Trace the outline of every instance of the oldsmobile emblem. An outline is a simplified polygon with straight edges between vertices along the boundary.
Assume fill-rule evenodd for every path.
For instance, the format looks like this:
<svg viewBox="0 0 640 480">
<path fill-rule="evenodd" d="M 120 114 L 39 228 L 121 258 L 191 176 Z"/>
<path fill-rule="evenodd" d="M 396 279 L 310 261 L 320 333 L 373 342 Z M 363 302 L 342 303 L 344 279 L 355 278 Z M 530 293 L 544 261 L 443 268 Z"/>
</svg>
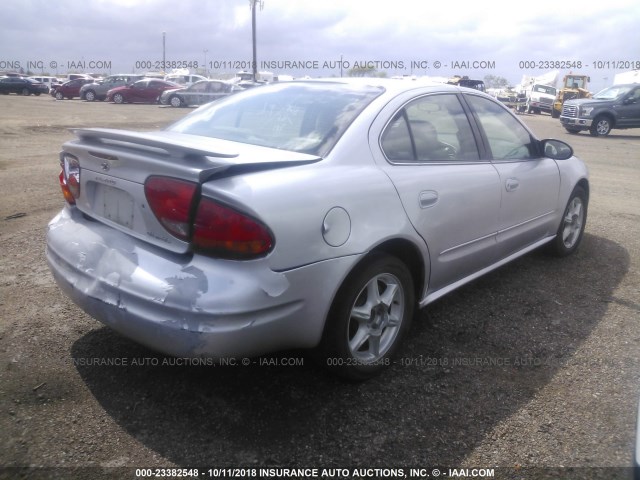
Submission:
<svg viewBox="0 0 640 480">
<path fill-rule="evenodd" d="M 104 172 L 105 170 L 105 172 L 110 170 L 110 164 L 106 161 L 101 164 L 101 167 Z"/>
</svg>

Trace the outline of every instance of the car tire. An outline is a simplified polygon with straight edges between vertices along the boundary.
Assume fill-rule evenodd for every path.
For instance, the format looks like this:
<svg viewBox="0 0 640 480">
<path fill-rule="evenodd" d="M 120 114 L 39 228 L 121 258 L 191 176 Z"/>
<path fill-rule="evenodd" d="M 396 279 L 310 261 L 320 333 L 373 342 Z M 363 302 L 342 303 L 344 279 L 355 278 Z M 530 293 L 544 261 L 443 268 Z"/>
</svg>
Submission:
<svg viewBox="0 0 640 480">
<path fill-rule="evenodd" d="M 576 186 L 571 195 L 563 214 L 562 219 L 555 238 L 549 245 L 549 252 L 559 257 L 565 257 L 575 252 L 581 243 L 586 223 L 588 206 L 588 198 L 585 189 L 580 186 Z"/>
<path fill-rule="evenodd" d="M 119 93 L 115 93 L 117 94 L 114 94 L 113 99 L 114 103 L 119 104 L 123 104 L 125 100 L 123 95 Z"/>
<path fill-rule="evenodd" d="M 173 107 L 182 107 L 183 105 L 183 103 L 180 97 L 173 95 L 169 100 L 169 104 Z"/>
<path fill-rule="evenodd" d="M 85 100 L 89 102 L 92 102 L 96 100 L 96 95 L 94 91 L 92 90 L 88 90 L 85 94 Z"/>
<path fill-rule="evenodd" d="M 552 108 L 551 113 L 552 118 L 558 118 L 560 117 L 560 113 L 557 110 L 553 109 Z"/>
<path fill-rule="evenodd" d="M 602 115 L 595 118 L 590 128 L 590 132 L 591 136 L 607 136 L 610 132 L 612 128 L 612 122 L 610 118 L 606 115 Z"/>
<path fill-rule="evenodd" d="M 21 93 L 22 93 L 23 96 L 30 96 L 31 93 L 29 89 L 28 88 L 24 88 Z"/>
<path fill-rule="evenodd" d="M 565 127 L 566 131 L 571 134 L 576 134 L 580 132 L 581 130 L 580 128 L 572 127 Z"/>
<path fill-rule="evenodd" d="M 362 381 L 377 375 L 389 365 L 410 326 L 415 308 L 415 296 L 413 279 L 409 270 L 404 263 L 395 257 L 384 254 L 374 254 L 350 274 L 343 283 L 338 292 L 329 312 L 320 348 L 322 360 L 327 368 L 344 378 L 354 381 Z"/>
<path fill-rule="evenodd" d="M 63 96 L 62 92 L 56 92 L 55 94 L 55 98 L 58 100 L 63 100 L 64 98 L 64 94 Z"/>
<path fill-rule="evenodd" d="M 42 94 L 39 92 L 35 92 L 34 94 L 35 96 L 39 96 Z"/>
</svg>

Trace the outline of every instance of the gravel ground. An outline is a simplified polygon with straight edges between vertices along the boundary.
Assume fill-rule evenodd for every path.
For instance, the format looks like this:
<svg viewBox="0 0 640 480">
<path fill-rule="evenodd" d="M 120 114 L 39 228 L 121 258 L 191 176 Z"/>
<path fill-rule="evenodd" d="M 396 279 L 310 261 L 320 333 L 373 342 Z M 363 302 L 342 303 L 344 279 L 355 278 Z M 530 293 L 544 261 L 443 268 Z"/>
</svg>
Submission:
<svg viewBox="0 0 640 480">
<path fill-rule="evenodd" d="M 590 167 L 592 192 L 584 244 L 576 255 L 560 260 L 535 252 L 439 300 L 420 313 L 398 361 L 380 377 L 362 384 L 349 384 L 328 375 L 301 352 L 288 352 L 233 367 L 181 365 L 123 338 L 91 319 L 59 292 L 48 271 L 44 256 L 45 227 L 64 202 L 57 182 L 59 145 L 71 137 L 69 126 L 102 126 L 151 131 L 187 114 L 185 109 L 54 100 L 50 97 L 2 96 L 0 130 L 0 243 L 0 466 L 0 478 L 136 478 L 132 467 L 158 468 L 227 467 L 273 467 L 350 468 L 402 468 L 409 479 L 409 467 L 426 469 L 422 476 L 441 466 L 444 477 L 457 476 L 447 469 L 495 468 L 496 478 L 628 478 L 635 436 L 640 350 L 639 309 L 640 130 L 615 131 L 607 138 L 567 134 L 550 115 L 522 115 L 539 137 L 556 137 L 570 142 Z"/>
</svg>

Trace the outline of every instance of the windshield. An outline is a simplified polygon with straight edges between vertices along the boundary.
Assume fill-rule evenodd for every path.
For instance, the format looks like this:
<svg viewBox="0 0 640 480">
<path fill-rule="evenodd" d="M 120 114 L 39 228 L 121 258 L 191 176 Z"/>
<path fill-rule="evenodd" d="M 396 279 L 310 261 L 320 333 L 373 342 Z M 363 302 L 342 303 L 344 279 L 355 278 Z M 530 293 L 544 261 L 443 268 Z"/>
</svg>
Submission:
<svg viewBox="0 0 640 480">
<path fill-rule="evenodd" d="M 626 86 L 614 86 L 603 89 L 592 97 L 595 99 L 613 100 L 618 98 L 626 94 L 630 91 L 630 87 Z"/>
<path fill-rule="evenodd" d="M 217 138 L 250 144 L 323 156 L 329 151 L 352 122 L 372 100 L 383 92 L 382 87 L 356 86 L 336 83 L 288 82 L 284 84 L 274 84 L 257 87 L 231 96 L 196 111 L 170 127 L 170 131 Z"/>
<path fill-rule="evenodd" d="M 556 90 L 554 87 L 543 85 L 537 85 L 533 88 L 535 92 L 543 93 L 555 96 L 556 94 Z"/>
</svg>

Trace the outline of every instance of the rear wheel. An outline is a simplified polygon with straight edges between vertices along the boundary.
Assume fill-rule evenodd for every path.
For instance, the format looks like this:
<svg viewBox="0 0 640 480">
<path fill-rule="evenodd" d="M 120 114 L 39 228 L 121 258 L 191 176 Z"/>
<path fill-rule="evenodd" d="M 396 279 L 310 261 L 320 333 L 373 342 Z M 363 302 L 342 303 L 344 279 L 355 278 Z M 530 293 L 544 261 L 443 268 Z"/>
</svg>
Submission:
<svg viewBox="0 0 640 480">
<path fill-rule="evenodd" d="M 389 365 L 409 327 L 414 313 L 415 299 L 413 279 L 406 265 L 395 257 L 384 254 L 376 254 L 347 277 L 339 291 L 329 313 L 321 346 L 323 360 L 328 368 L 339 375 L 352 380 L 365 380 L 378 374 Z"/>
<path fill-rule="evenodd" d="M 591 136 L 607 136 L 610 132 L 612 128 L 612 123 L 610 118 L 606 116 L 598 116 L 594 121 L 591 126 L 590 131 Z"/>
<path fill-rule="evenodd" d="M 550 251 L 557 256 L 563 257 L 572 254 L 579 246 L 581 242 L 586 224 L 588 200 L 585 190 L 580 186 L 576 186 L 571 195 L 563 215 L 561 223 L 558 229 L 556 238 L 549 244 Z"/>
<path fill-rule="evenodd" d="M 114 103 L 119 104 L 123 104 L 125 100 L 124 97 L 121 93 L 116 93 L 115 95 L 114 93 L 113 99 Z"/>
<path fill-rule="evenodd" d="M 29 89 L 28 88 L 24 88 L 21 93 L 22 93 L 23 96 L 29 96 L 31 93 Z"/>
</svg>

